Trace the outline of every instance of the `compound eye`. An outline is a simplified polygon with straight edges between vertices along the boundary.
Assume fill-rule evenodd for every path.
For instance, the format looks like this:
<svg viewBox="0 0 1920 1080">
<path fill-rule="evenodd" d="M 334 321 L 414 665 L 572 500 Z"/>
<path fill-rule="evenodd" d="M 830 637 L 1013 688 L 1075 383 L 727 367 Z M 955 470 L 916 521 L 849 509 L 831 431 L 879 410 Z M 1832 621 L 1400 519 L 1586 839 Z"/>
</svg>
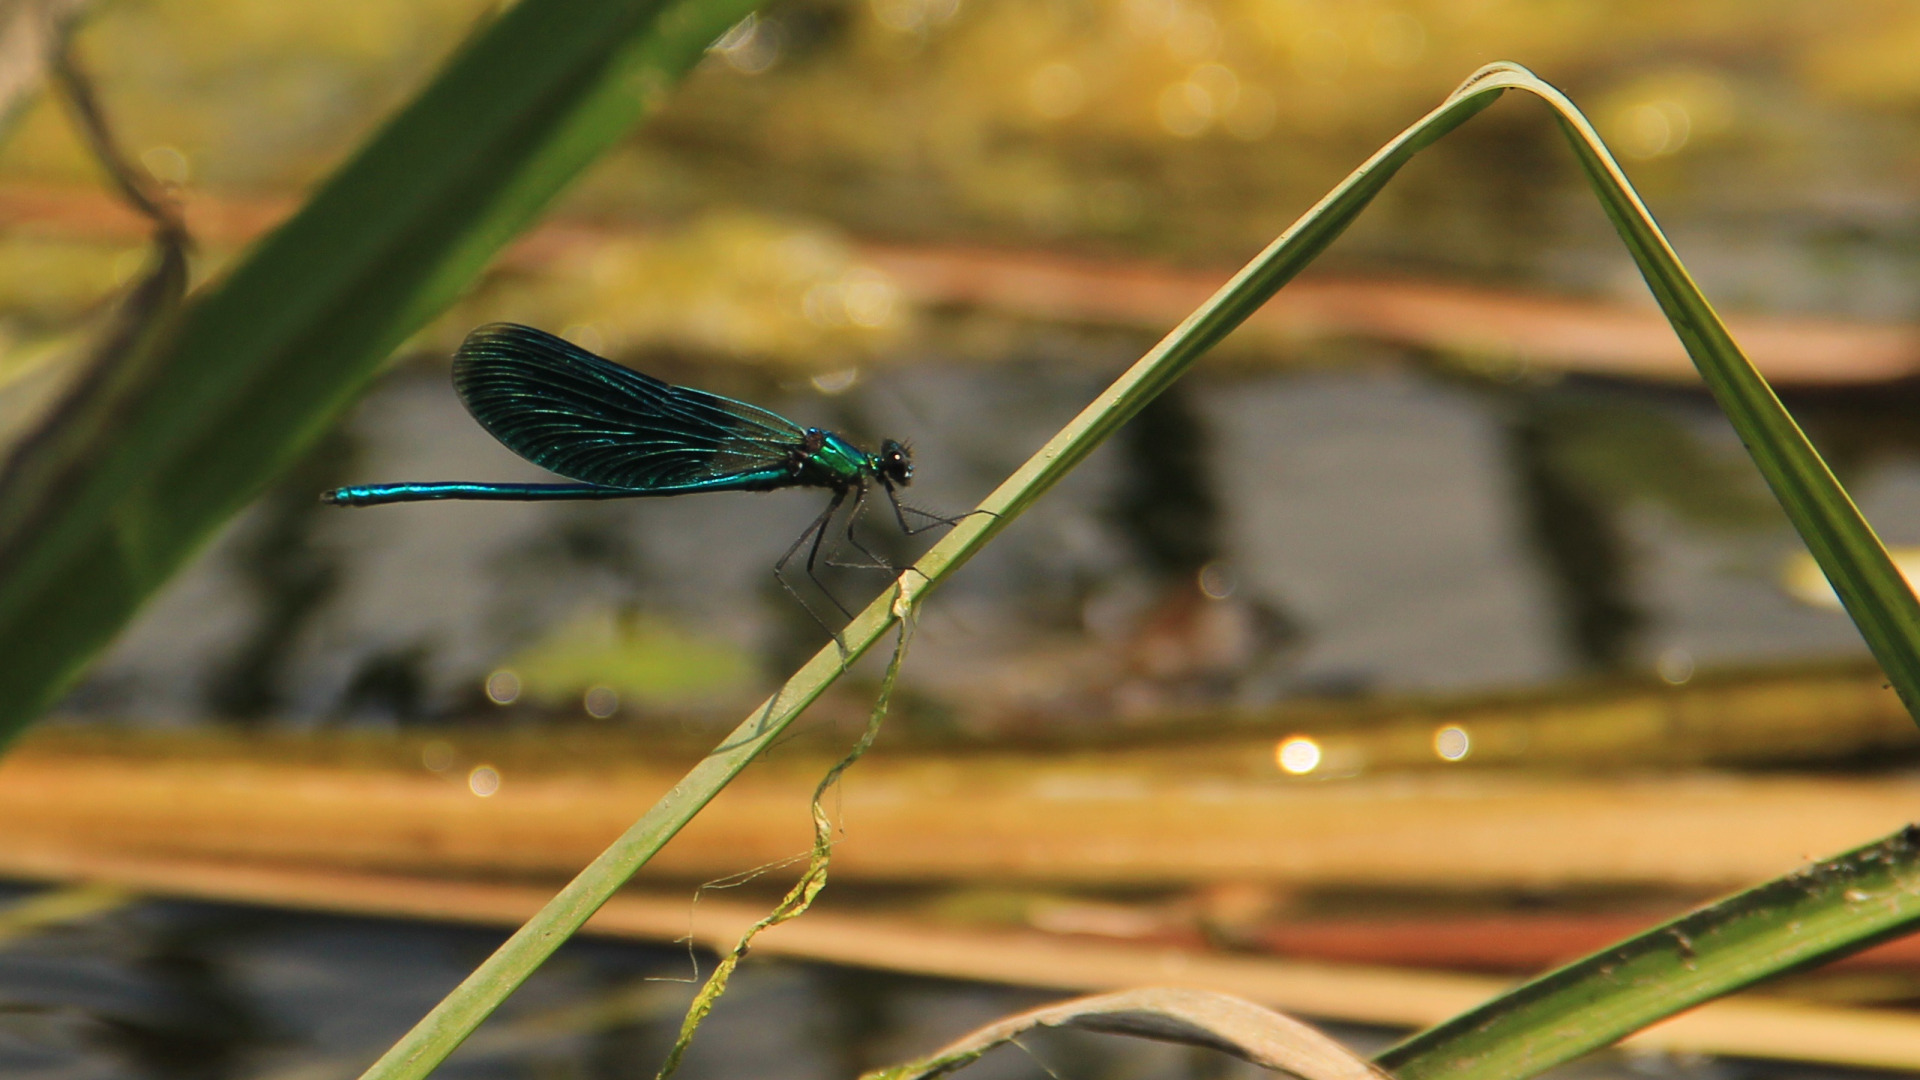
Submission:
<svg viewBox="0 0 1920 1080">
<path fill-rule="evenodd" d="M 881 446 L 880 461 L 881 468 L 887 476 L 900 483 L 909 482 L 912 474 L 910 457 L 905 447 L 893 440 L 888 440 Z"/>
</svg>

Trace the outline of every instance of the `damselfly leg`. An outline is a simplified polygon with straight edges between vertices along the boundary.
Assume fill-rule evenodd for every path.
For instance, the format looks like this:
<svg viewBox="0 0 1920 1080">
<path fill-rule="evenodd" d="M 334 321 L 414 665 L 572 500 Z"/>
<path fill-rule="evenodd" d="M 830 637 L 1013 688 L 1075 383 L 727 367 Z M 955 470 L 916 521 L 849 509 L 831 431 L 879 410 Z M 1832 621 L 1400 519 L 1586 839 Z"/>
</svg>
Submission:
<svg viewBox="0 0 1920 1080">
<path fill-rule="evenodd" d="M 824 536 L 834 516 L 846 499 L 850 489 L 843 488 L 835 491 L 827 506 L 801 534 L 774 565 L 772 574 L 782 587 L 845 650 L 844 641 L 787 578 L 786 568 L 803 547 L 808 548 L 804 566 L 806 574 L 818 590 L 825 595 L 846 618 L 852 618 L 852 612 L 836 598 L 817 577 L 815 569 Z"/>
<path fill-rule="evenodd" d="M 941 526 L 955 527 L 967 518 L 979 514 L 997 516 L 992 511 L 976 509 L 955 517 L 943 515 L 904 503 L 892 483 L 884 483 L 884 487 L 900 528 L 905 535 L 912 536 Z M 924 519 L 926 523 L 917 527 L 910 525 L 907 519 L 908 513 Z"/>
<path fill-rule="evenodd" d="M 809 581 L 848 620 L 855 613 L 839 599 L 817 573 L 821 565 L 841 569 L 895 572 L 898 568 L 883 555 L 873 550 L 859 538 L 857 530 L 869 505 L 870 485 L 862 483 L 837 490 L 823 511 L 792 544 L 774 566 L 774 575 L 783 588 L 845 650 L 844 640 L 787 577 L 787 569 L 805 548 L 807 554 L 802 566 Z M 903 535 L 912 536 L 940 526 L 953 526 L 966 517 L 947 517 L 901 503 L 892 485 L 883 485 Z M 852 496 L 843 533 L 846 545 L 863 557 L 864 561 L 836 559 L 824 540 L 833 526 L 834 518 Z M 908 514 L 924 520 L 924 525 L 910 525 Z"/>
<path fill-rule="evenodd" d="M 891 571 L 898 569 L 886 557 L 871 550 L 857 537 L 856 528 L 863 518 L 868 504 L 869 487 L 863 482 L 858 489 L 848 514 L 845 530 L 846 544 L 866 558 L 866 562 L 838 561 L 829 555 L 826 561 L 828 566 L 845 569 Z"/>
</svg>

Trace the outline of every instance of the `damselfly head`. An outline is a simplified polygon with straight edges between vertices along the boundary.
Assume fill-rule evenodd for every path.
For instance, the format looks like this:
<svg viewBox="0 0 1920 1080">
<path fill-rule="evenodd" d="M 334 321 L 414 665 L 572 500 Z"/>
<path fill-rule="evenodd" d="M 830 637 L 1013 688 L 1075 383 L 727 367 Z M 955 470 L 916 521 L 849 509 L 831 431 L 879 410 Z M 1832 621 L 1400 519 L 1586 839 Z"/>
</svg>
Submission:
<svg viewBox="0 0 1920 1080">
<path fill-rule="evenodd" d="M 882 442 L 880 450 L 876 457 L 876 471 L 886 480 L 904 486 L 911 484 L 913 469 L 909 448 L 895 440 L 888 439 Z"/>
</svg>

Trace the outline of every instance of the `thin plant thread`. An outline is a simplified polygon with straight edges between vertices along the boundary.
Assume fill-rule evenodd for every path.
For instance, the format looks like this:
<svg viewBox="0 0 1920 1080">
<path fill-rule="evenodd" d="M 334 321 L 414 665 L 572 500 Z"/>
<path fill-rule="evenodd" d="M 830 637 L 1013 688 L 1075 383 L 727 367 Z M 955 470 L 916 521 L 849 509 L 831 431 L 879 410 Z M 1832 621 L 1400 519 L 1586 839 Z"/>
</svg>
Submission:
<svg viewBox="0 0 1920 1080">
<path fill-rule="evenodd" d="M 832 823 L 822 807 L 823 798 L 845 772 L 870 748 L 882 726 L 909 640 L 911 621 L 901 620 L 899 636 L 864 732 L 848 753 L 826 772 L 813 794 L 810 806 L 814 829 L 813 844 L 806 870 L 776 907 L 746 931 L 735 946 L 723 957 L 689 1006 L 677 1038 L 659 1070 L 656 1080 L 667 1080 L 675 1073 L 701 1024 L 726 990 L 732 973 L 749 949 L 753 940 L 761 931 L 804 914 L 827 882 L 832 848 Z"/>
<path fill-rule="evenodd" d="M 693 984 L 700 981 L 698 948 L 699 944 L 695 927 L 698 905 L 706 891 L 739 887 L 751 882 L 766 874 L 809 859 L 811 854 L 800 854 L 769 862 L 757 867 L 705 882 L 696 889 L 688 913 L 688 931 L 682 940 L 686 943 L 692 974 L 684 978 L 676 976 L 650 976 L 651 981 Z"/>
<path fill-rule="evenodd" d="M 1043 1070 L 1051 1080 L 1064 1080 L 1066 1079 L 1016 1036 L 1008 1038 L 1009 1043 L 1018 1049 Z"/>
</svg>

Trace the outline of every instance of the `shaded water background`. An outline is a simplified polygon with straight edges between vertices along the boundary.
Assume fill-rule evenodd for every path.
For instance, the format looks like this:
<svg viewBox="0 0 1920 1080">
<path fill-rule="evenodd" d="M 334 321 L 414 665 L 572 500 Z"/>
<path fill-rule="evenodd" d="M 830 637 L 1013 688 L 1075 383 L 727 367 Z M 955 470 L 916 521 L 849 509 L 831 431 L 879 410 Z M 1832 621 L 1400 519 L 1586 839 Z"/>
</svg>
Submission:
<svg viewBox="0 0 1920 1080">
<path fill-rule="evenodd" d="M 1845 617 L 1792 600 L 1779 578 L 1796 541 L 1750 481 L 1733 437 L 1702 395 L 1598 383 L 1484 380 L 1383 356 L 1356 366 L 1299 373 L 1202 372 L 1061 486 L 930 603 L 906 678 L 924 697 L 984 695 L 1117 718 L 1158 701 L 1257 703 L 1307 696 L 1539 683 L 1592 671 L 1647 669 L 1684 652 L 1690 666 L 1861 652 Z M 817 492 L 569 506 L 463 503 L 345 511 L 318 506 L 317 489 L 354 480 L 536 478 L 467 419 L 438 366 L 412 365 L 387 376 L 332 443 L 244 517 L 153 606 L 67 706 L 70 714 L 155 723 L 227 713 L 251 724 L 466 722 L 488 715 L 481 683 L 510 653 L 583 611 L 639 610 L 754 657 L 754 692 L 823 635 L 770 580 L 768 564 L 818 509 Z M 149 902 L 0 947 L 0 1068 L 23 1077 L 352 1077 L 501 940 L 489 931 L 190 903 Z M 793 963 L 754 963 L 744 970 L 689 1057 L 684 1076 L 839 1077 L 922 1053 L 974 1025 L 1060 995 Z M 966 507 L 1093 395 L 1131 350 L 1108 343 L 1104 355 L 1033 358 L 990 369 L 918 364 L 871 374 L 837 396 L 770 383 L 722 386 L 813 424 L 914 439 L 919 466 L 913 498 L 936 508 Z M 583 941 L 568 946 L 446 1067 L 445 1076 L 629 1077 L 650 1074 L 676 1031 L 694 965 L 685 950 Z M 1920 465 L 1904 445 L 1905 390 L 1795 402 L 1890 542 L 1920 540 Z M 1190 591 L 1212 571 L 1213 607 L 1240 611 L 1258 644 L 1205 680 L 1081 660 L 1119 653 L 1165 589 Z M 1212 1053 L 1058 1033 L 997 1052 L 969 1074 L 993 1077 L 1237 1077 L 1255 1071 Z M 1733 1078 L 1847 1073 L 1722 1060 L 1607 1057 L 1560 1074 Z M 644 731 L 706 709 L 719 720 L 745 696 L 735 688 L 694 704 L 626 703 L 610 721 Z M 1358 1047 L 1380 1048 L 1392 1033 L 1335 1027 Z M 887 515 L 873 514 L 867 531 L 904 556 Z M 1171 502 L 1189 527 L 1168 531 L 1153 509 Z M 1052 684 L 1081 677 L 1079 699 Z"/>
<path fill-rule="evenodd" d="M 1583 673 L 1656 668 L 1679 679 L 1693 667 L 1863 652 L 1845 617 L 1788 598 L 1779 571 L 1798 544 L 1755 486 L 1738 446 L 1703 395 L 1586 382 L 1470 377 L 1417 357 L 1361 350 L 1325 370 L 1202 369 L 1047 498 L 932 600 L 905 678 L 919 700 L 1105 723 L 1171 704 L 1256 704 L 1302 697 L 1537 684 Z M 610 722 L 644 730 L 692 718 L 727 722 L 824 638 L 766 572 L 819 506 L 795 493 L 573 506 L 453 504 L 345 512 L 320 508 L 313 495 L 338 483 L 410 479 L 539 479 L 469 422 L 437 363 L 411 363 L 386 376 L 337 434 L 170 586 L 62 707 L 70 717 L 142 723 L 469 723 L 494 714 L 483 681 L 569 623 L 656 618 L 667 637 L 716 643 L 752 674 L 686 696 L 627 694 Z M 140 903 L 101 919 L 0 947 L 0 1068 L 25 1076 L 351 1077 L 500 940 L 491 932 L 196 904 Z M 1407 118 L 1396 111 L 1377 133 L 1337 119 L 1338 137 L 1280 137 L 1241 156 L 1167 153 L 1162 180 L 1096 139 L 1065 145 L 1054 201 L 1076 213 L 1099 193 L 1132 193 L 1132 223 L 1065 224 L 1016 197 L 990 213 L 954 194 L 1002 192 L 1031 135 L 975 166 L 994 181 L 929 190 L 915 168 L 848 167 L 845 152 L 806 162 L 756 151 L 754 138 L 792 125 L 710 122 L 701 102 L 764 104 L 796 97 L 769 80 L 716 89 L 705 85 L 581 200 L 677 220 L 730 200 L 826 216 L 851 231 L 909 239 L 962 234 L 1030 244 L 1093 239 L 1217 263 L 1264 239 Z M 1725 307 L 1911 320 L 1920 264 L 1910 189 L 1912 118 L 1798 96 L 1788 61 L 1733 62 L 1718 39 L 1701 50 L 1765 129 L 1633 165 L 1706 292 Z M 1545 121 L 1495 111 L 1417 163 L 1331 257 L 1349 270 L 1428 273 L 1615 299 L 1645 294 Z M 1035 327 L 993 367 L 928 353 L 871 367 L 842 394 L 646 353 L 620 359 L 856 435 L 910 437 L 919 459 L 915 501 L 950 511 L 967 508 L 1092 396 L 1145 341 Z M 800 965 L 752 964 L 691 1055 L 685 1076 L 848 1077 L 1049 995 Z M 691 973 L 684 952 L 579 941 L 563 951 L 446 1070 L 453 1076 L 648 1076 L 677 1024 L 684 984 L 600 1030 L 527 1030 L 535 1019 Z M 1911 387 L 1882 387 L 1791 401 L 1890 543 L 1920 543 L 1920 482 Z M 969 1076 L 1225 1077 L 1242 1069 L 1212 1056 L 1098 1039 L 1043 1037 L 974 1066 Z M 1602 122 L 1662 103 L 1662 88 L 1633 86 L 1687 50 L 1629 42 L 1565 73 Z M 1214 667 L 1158 658 L 1153 630 L 1209 580 L 1232 662 Z M 238 148 L 312 142 L 283 99 L 236 93 L 248 111 L 273 102 L 273 124 L 229 123 L 235 146 L 188 147 L 199 168 L 257 183 Z M 1840 1074 L 1835 1070 L 1648 1058 L 1600 1061 L 1565 1073 L 1714 1078 Z M 788 66 L 803 73 L 810 12 L 783 12 Z M 582 716 L 586 685 L 571 694 L 525 720 Z M 912 553 L 878 514 L 869 529 L 895 557 Z M 342 113 L 337 90 L 304 93 L 322 114 Z M 920 152 L 913 139 L 870 138 L 871 145 Z M 126 103 L 174 101 L 175 85 Z M 836 579 L 850 598 L 877 581 Z M 1448 53 L 1448 81 L 1472 67 Z"/>
<path fill-rule="evenodd" d="M 1308 372 L 1204 367 L 1074 474 L 930 602 L 905 678 L 920 700 L 998 703 L 1023 715 L 1111 723 L 1166 704 L 1258 704 L 1306 697 L 1538 684 L 1581 674 L 1758 662 L 1863 652 L 1846 618 L 1789 597 L 1780 570 L 1798 544 L 1755 483 L 1737 443 L 1704 395 L 1576 379 L 1486 378 L 1384 351 Z M 409 479 L 539 479 L 464 415 L 439 364 L 413 363 L 388 374 L 334 438 L 240 520 L 152 606 L 65 707 L 69 716 L 140 723 L 354 724 L 471 723 L 498 712 L 481 692 L 488 675 L 571 619 L 638 614 L 748 658 L 749 678 L 682 701 L 626 700 L 609 722 L 646 733 L 703 717 L 726 722 L 824 635 L 770 579 L 769 564 L 819 509 L 818 492 L 555 506 L 457 503 L 342 511 L 318 505 L 316 492 L 339 483 Z M 149 902 L 0 948 L 0 1067 L 24 1077 L 352 1077 L 497 944 L 498 932 L 202 904 Z M 1066 335 L 994 368 L 919 360 L 866 373 L 842 393 L 667 363 L 663 375 L 728 391 L 864 440 L 905 435 L 918 455 L 914 501 L 950 511 L 971 505 L 1133 358 L 1139 341 Z M 924 1052 L 979 1023 L 1060 995 L 777 961 L 749 964 L 695 1046 L 683 1076 L 841 1077 Z M 446 1068 L 445 1076 L 627 1077 L 649 1075 L 676 1031 L 694 965 L 684 950 L 580 941 L 565 948 Z M 1798 397 L 1792 402 L 1890 543 L 1920 541 L 1920 465 L 1911 445 L 1908 389 Z M 1224 1078 L 1256 1073 L 1213 1053 L 1056 1033 L 993 1054 L 971 1076 Z M 1208 594 L 1203 609 L 1233 613 L 1242 646 L 1224 670 L 1156 669 L 1139 644 L 1170 597 Z M 1557 1075 L 1713 1078 L 1850 1074 L 1730 1060 L 1601 1057 Z M 915 550 L 879 512 L 865 529 L 893 557 Z M 1392 1033 L 1336 1027 L 1354 1046 L 1380 1048 Z M 581 717 L 579 696 L 522 720 Z M 851 596 L 875 577 L 833 578 Z"/>
<path fill-rule="evenodd" d="M 497 932 L 215 905 L 154 902 L 139 905 L 0 949 L 0 1069 L 10 1076 L 70 1080 L 117 1077 L 351 1080 L 502 940 Z M 813 965 L 757 962 L 740 970 L 722 1007 L 711 1016 L 677 1075 L 690 1079 L 751 1076 L 764 1080 L 844 1080 L 874 1067 L 917 1057 L 974 1027 L 1062 995 Z M 454 1078 L 524 1077 L 621 1080 L 652 1075 L 678 1028 L 694 963 L 684 950 L 582 941 L 566 945 L 436 1075 Z M 1037 1032 L 970 1065 L 966 1075 L 984 1080 L 1049 1077 L 1059 1080 L 1223 1080 L 1271 1075 L 1215 1052 L 1083 1033 Z M 1647 1076 L 1691 1080 L 1867 1076 L 1857 1071 L 1657 1054 L 1597 1059 L 1549 1072 L 1556 1079 Z M 1328 1032 L 1363 1053 L 1385 1048 L 1392 1033 L 1335 1024 Z"/>
<path fill-rule="evenodd" d="M 1863 652 L 1841 614 L 1794 600 L 1783 586 L 1784 564 L 1799 546 L 1705 395 L 1575 380 L 1501 382 L 1387 358 L 1309 372 L 1200 371 L 1063 483 L 928 604 L 908 684 L 954 700 L 1127 712 L 1174 700 L 1255 705 L 1305 695 L 1432 691 L 1539 683 L 1597 670 L 1678 669 Z M 262 721 L 462 719 L 485 707 L 485 677 L 564 625 L 636 616 L 739 656 L 752 674 L 653 702 L 629 700 L 619 719 L 643 727 L 660 716 L 736 714 L 826 636 L 773 581 L 768 568 L 822 505 L 818 491 L 570 505 L 459 502 L 348 510 L 320 507 L 314 496 L 334 483 L 397 480 L 530 480 L 546 475 L 499 447 L 463 413 L 440 367 L 421 363 L 390 374 L 320 452 L 239 522 L 149 608 L 66 706 L 68 712 L 149 720 L 235 715 Z M 869 374 L 837 396 L 769 382 L 719 387 L 863 440 L 905 436 L 917 454 L 914 502 L 952 513 L 972 505 L 1096 392 L 1132 353 L 1110 342 L 987 368 L 923 361 Z M 1894 387 L 1794 401 L 1889 544 L 1920 541 L 1920 464 L 1913 452 L 1908 391 Z M 1157 670 L 1137 646 L 1169 595 L 1193 592 L 1198 573 L 1239 632 L 1220 671 Z M 862 532 L 896 560 L 917 550 L 878 507 Z M 1064 683 L 1090 653 L 1106 661 L 1037 698 L 1030 670 L 1052 664 Z M 864 603 L 881 575 L 838 574 L 835 593 Z"/>
</svg>

